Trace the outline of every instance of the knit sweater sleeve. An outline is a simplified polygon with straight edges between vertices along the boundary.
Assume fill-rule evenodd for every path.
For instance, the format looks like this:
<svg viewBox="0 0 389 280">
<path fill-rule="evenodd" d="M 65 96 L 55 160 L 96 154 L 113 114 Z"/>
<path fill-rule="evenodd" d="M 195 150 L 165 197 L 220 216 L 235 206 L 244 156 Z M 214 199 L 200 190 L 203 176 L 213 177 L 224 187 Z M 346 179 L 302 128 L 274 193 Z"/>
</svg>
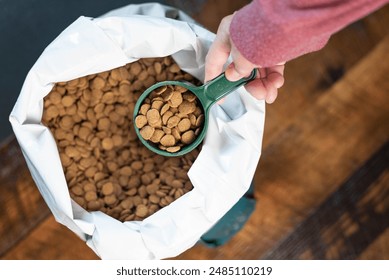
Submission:
<svg viewBox="0 0 389 280">
<path fill-rule="evenodd" d="M 319 50 L 325 45 L 332 34 L 338 31 L 350 23 L 359 19 L 389 2 L 389 0 L 270 0 L 253 0 L 251 3 L 241 9 L 234 16 L 230 28 L 230 35 L 233 43 L 246 59 L 262 67 L 271 66 L 284 61 L 288 61 L 307 53 Z"/>
</svg>

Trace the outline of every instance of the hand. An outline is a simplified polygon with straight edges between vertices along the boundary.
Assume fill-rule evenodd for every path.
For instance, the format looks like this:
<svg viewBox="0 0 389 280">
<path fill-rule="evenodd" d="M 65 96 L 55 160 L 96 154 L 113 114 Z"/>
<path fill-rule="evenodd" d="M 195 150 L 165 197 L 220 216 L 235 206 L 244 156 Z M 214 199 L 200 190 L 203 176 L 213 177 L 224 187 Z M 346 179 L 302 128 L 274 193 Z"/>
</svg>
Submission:
<svg viewBox="0 0 389 280">
<path fill-rule="evenodd" d="M 259 74 L 257 78 L 246 85 L 245 87 L 248 92 L 258 99 L 265 99 L 268 104 L 273 103 L 277 97 L 278 89 L 283 85 L 284 81 L 283 73 L 284 71 L 284 62 L 271 67 L 267 67 L 263 68 L 248 61 L 236 48 L 230 38 L 229 30 L 233 15 L 230 15 L 222 19 L 217 32 L 216 37 L 206 57 L 205 64 L 205 81 L 209 81 L 222 73 L 224 64 L 228 61 L 227 60 L 230 54 L 233 62 L 227 67 L 225 72 L 227 80 L 234 81 L 249 75 L 254 68 L 258 68 Z"/>
</svg>

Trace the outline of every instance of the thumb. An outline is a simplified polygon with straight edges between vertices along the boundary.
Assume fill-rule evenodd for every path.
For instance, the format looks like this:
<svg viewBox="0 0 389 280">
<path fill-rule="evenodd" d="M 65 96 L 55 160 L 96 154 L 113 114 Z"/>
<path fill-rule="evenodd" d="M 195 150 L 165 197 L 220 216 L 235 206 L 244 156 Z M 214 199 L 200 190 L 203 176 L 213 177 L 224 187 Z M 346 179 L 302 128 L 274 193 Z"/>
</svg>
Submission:
<svg viewBox="0 0 389 280">
<path fill-rule="evenodd" d="M 232 58 L 233 61 L 226 70 L 226 76 L 228 80 L 232 81 L 236 81 L 244 77 L 245 77 L 249 76 L 252 71 L 256 66 L 244 57 L 236 48 L 232 42 L 231 54 Z"/>
<path fill-rule="evenodd" d="M 229 27 L 232 19 L 232 15 L 223 18 L 220 24 L 214 41 L 211 46 L 205 60 L 205 82 L 210 80 L 222 73 L 225 62 L 226 63 L 230 53 L 231 49 L 229 30 Z"/>
</svg>

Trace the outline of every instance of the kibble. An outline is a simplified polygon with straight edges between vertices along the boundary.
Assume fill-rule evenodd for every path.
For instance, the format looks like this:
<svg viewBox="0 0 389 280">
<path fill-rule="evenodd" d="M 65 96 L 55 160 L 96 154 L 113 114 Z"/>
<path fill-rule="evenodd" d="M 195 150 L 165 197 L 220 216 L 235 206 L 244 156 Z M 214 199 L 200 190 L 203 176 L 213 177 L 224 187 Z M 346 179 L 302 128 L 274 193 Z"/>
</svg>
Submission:
<svg viewBox="0 0 389 280">
<path fill-rule="evenodd" d="M 183 146 L 191 144 L 200 132 L 204 122 L 204 115 L 200 103 L 195 95 L 185 88 L 180 86 L 169 85 L 160 87 L 154 90 L 141 106 L 138 114 L 135 120 L 135 124 L 140 131 L 140 134 L 143 139 L 152 143 L 157 147 L 162 150 L 172 153 L 180 151 Z"/>
<path fill-rule="evenodd" d="M 196 103 L 196 97 L 184 88 L 177 86 L 173 88 L 167 86 L 156 89 L 157 97 L 139 108 L 140 115 L 132 120 L 135 102 L 146 88 L 158 81 L 180 79 L 184 78 L 193 83 L 198 83 L 181 70 L 170 57 L 143 59 L 112 70 L 83 77 L 66 82 L 57 83 L 44 100 L 43 122 L 51 131 L 57 143 L 61 161 L 72 199 L 82 207 L 89 211 L 101 211 L 121 221 L 142 220 L 170 203 L 192 189 L 187 173 L 198 153 L 199 148 L 180 158 L 166 158 L 152 153 L 139 141 L 133 128 L 133 121 L 148 139 L 157 145 L 166 144 L 165 149 L 171 152 L 179 151 L 184 141 L 189 142 L 195 137 L 195 131 L 201 128 L 203 120 L 201 108 L 183 102 Z"/>
</svg>

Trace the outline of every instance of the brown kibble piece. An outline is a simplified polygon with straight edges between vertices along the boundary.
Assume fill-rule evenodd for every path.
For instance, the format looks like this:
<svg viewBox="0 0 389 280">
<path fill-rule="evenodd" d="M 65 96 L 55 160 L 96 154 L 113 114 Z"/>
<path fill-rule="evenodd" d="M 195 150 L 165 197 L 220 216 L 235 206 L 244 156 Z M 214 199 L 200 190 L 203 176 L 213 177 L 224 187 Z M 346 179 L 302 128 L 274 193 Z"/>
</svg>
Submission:
<svg viewBox="0 0 389 280">
<path fill-rule="evenodd" d="M 128 210 L 132 208 L 133 207 L 133 203 L 131 199 L 127 198 L 128 199 L 123 200 L 120 205 L 121 205 L 122 208 L 126 210 Z"/>
<path fill-rule="evenodd" d="M 189 118 L 192 126 L 196 126 L 196 116 L 193 114 L 189 114 Z"/>
<path fill-rule="evenodd" d="M 174 108 L 177 108 L 183 101 L 182 94 L 178 91 L 173 91 L 172 95 L 170 99 L 170 106 Z"/>
<path fill-rule="evenodd" d="M 166 125 L 170 117 L 174 115 L 173 114 L 171 111 L 167 111 L 164 115 L 163 113 L 162 119 L 162 123 L 165 125 Z"/>
<path fill-rule="evenodd" d="M 113 97 L 115 97 L 113 92 L 109 91 L 110 92 L 105 92 L 102 97 L 102 102 L 108 104 L 113 104 L 115 102 L 115 98 Z"/>
<path fill-rule="evenodd" d="M 153 204 L 158 204 L 160 200 L 160 198 L 158 196 L 154 195 L 150 195 L 149 198 L 150 202 L 155 203 Z"/>
<path fill-rule="evenodd" d="M 169 67 L 169 71 L 172 73 L 176 73 L 180 71 L 180 69 L 178 65 L 174 63 L 175 64 L 173 64 Z"/>
<path fill-rule="evenodd" d="M 104 202 L 109 205 L 112 205 L 116 203 L 117 201 L 117 199 L 115 195 L 113 194 L 109 195 L 104 197 Z"/>
<path fill-rule="evenodd" d="M 164 102 L 160 100 L 155 100 L 154 102 L 153 100 L 151 107 L 152 109 L 156 109 L 156 110 L 160 111 L 162 107 L 164 104 Z"/>
<path fill-rule="evenodd" d="M 161 109 L 160 112 L 161 117 L 166 112 L 169 110 L 170 106 L 169 104 L 164 104 Z"/>
<path fill-rule="evenodd" d="M 101 89 L 105 87 L 105 80 L 101 77 L 97 76 L 92 82 L 92 88 L 95 89 Z"/>
<path fill-rule="evenodd" d="M 125 166 L 120 169 L 120 174 L 124 176 L 131 176 L 133 173 L 132 168 L 129 166 Z"/>
<path fill-rule="evenodd" d="M 146 125 L 147 123 L 147 118 L 143 115 L 138 115 L 135 119 L 135 125 L 140 129 Z"/>
<path fill-rule="evenodd" d="M 114 187 L 112 183 L 110 182 L 105 183 L 102 187 L 102 194 L 105 195 L 111 195 L 114 191 Z"/>
<path fill-rule="evenodd" d="M 169 87 L 169 89 L 165 91 L 161 94 L 161 98 L 162 97 L 164 101 L 169 101 L 171 98 L 173 94 L 173 92 Z"/>
<path fill-rule="evenodd" d="M 104 118 L 99 119 L 98 124 L 98 129 L 101 130 L 108 130 L 110 127 L 111 123 L 109 119 L 109 118 L 106 117 Z"/>
<path fill-rule="evenodd" d="M 195 134 L 193 130 L 190 130 L 186 132 L 181 136 L 181 141 L 185 144 L 189 144 L 193 142 L 195 138 Z"/>
<path fill-rule="evenodd" d="M 88 168 L 94 164 L 95 163 L 95 159 L 91 157 L 87 158 L 85 158 L 81 159 L 79 163 L 81 167 L 82 166 L 84 168 Z"/>
<path fill-rule="evenodd" d="M 73 127 L 74 123 L 73 119 L 71 119 L 73 118 L 69 116 L 65 116 L 61 118 L 60 124 L 61 128 L 65 129 L 69 129 Z"/>
<path fill-rule="evenodd" d="M 149 140 L 152 136 L 155 130 L 156 129 L 150 126 L 144 126 L 140 131 L 141 136 L 146 140 Z"/>
<path fill-rule="evenodd" d="M 175 136 L 170 135 L 166 135 L 162 137 L 160 141 L 161 144 L 166 147 L 170 147 L 175 145 L 176 141 L 174 137 Z"/>
<path fill-rule="evenodd" d="M 182 148 L 179 146 L 174 146 L 172 147 L 167 147 L 166 150 L 167 151 L 171 153 L 179 152 L 178 151 Z"/>
<path fill-rule="evenodd" d="M 143 205 L 144 204 L 139 204 L 136 208 L 136 213 L 135 211 L 136 216 L 141 217 L 141 218 L 146 217 L 148 213 L 148 209 L 147 206 Z"/>
<path fill-rule="evenodd" d="M 70 96 L 65 96 L 63 97 L 61 102 L 64 107 L 69 107 L 74 104 L 75 100 L 75 99 Z"/>
<path fill-rule="evenodd" d="M 86 177 L 91 178 L 94 176 L 97 171 L 97 168 L 93 166 L 89 168 L 85 171 L 85 173 Z"/>
<path fill-rule="evenodd" d="M 57 105 L 62 102 L 62 96 L 59 92 L 54 89 L 53 90 L 52 92 L 51 92 L 49 96 L 49 100 L 50 100 L 52 104 Z"/>
<path fill-rule="evenodd" d="M 49 106 L 45 112 L 48 118 L 51 119 L 56 118 L 59 114 L 60 113 L 57 107 L 57 106 L 56 106 L 53 105 Z"/>
<path fill-rule="evenodd" d="M 104 150 L 111 150 L 114 146 L 113 140 L 112 139 L 107 137 L 108 138 L 104 138 L 102 141 L 102 146 Z"/>
<path fill-rule="evenodd" d="M 184 132 L 190 129 L 191 125 L 191 123 L 189 119 L 190 118 L 184 118 L 182 119 L 181 119 L 177 126 L 179 131 L 182 132 Z"/>
<path fill-rule="evenodd" d="M 151 138 L 150 139 L 153 143 L 157 143 L 160 142 L 161 138 L 165 135 L 164 131 L 159 129 L 156 129 L 153 134 Z"/>
<path fill-rule="evenodd" d="M 195 126 L 198 127 L 202 126 L 204 122 L 205 119 L 204 114 L 202 114 L 198 116 L 196 120 Z"/>
<path fill-rule="evenodd" d="M 167 125 L 168 128 L 172 128 L 177 126 L 180 120 L 181 119 L 177 116 L 173 116 L 169 118 L 166 125 Z"/>
<path fill-rule="evenodd" d="M 96 188 L 94 184 L 90 183 L 86 183 L 83 187 L 83 188 L 85 192 L 89 191 L 93 191 L 96 192 Z"/>
<path fill-rule="evenodd" d="M 161 121 L 161 117 L 158 110 L 156 109 L 149 109 L 146 114 L 147 120 L 150 125 L 154 125 L 160 122 Z"/>
<path fill-rule="evenodd" d="M 142 69 L 141 64 L 140 66 L 139 62 L 134 62 L 133 64 L 132 62 L 130 69 L 130 73 L 134 75 L 135 76 L 139 74 Z"/>
<path fill-rule="evenodd" d="M 196 107 L 193 113 L 196 117 L 198 117 L 203 113 L 201 108 L 200 107 Z"/>
<path fill-rule="evenodd" d="M 175 127 L 171 129 L 171 133 L 177 141 L 181 140 L 181 136 L 179 130 Z"/>
<path fill-rule="evenodd" d="M 156 74 L 160 74 L 162 70 L 162 67 L 161 63 L 157 62 L 155 63 L 154 64 L 154 69 L 156 73 Z"/>
<path fill-rule="evenodd" d="M 74 186 L 76 187 L 72 187 L 71 190 L 72 193 L 78 196 L 80 196 L 84 194 L 84 192 L 83 188 L 79 186 Z"/>
<path fill-rule="evenodd" d="M 101 205 L 100 201 L 96 200 L 91 200 L 93 201 L 89 201 L 87 204 L 87 209 L 90 211 L 96 211 L 100 210 L 101 206 Z"/>
<path fill-rule="evenodd" d="M 167 86 L 162 86 L 157 88 L 152 92 L 157 96 L 160 95 L 167 90 Z"/>
<path fill-rule="evenodd" d="M 128 183 L 129 188 L 136 188 L 140 186 L 141 182 L 140 178 L 135 176 L 131 176 L 133 177 L 130 177 L 130 179 Z"/>
<path fill-rule="evenodd" d="M 120 134 L 116 134 L 112 136 L 112 140 L 114 144 L 114 146 L 121 146 L 123 142 L 123 140 L 122 136 L 118 135 Z"/>
<path fill-rule="evenodd" d="M 175 188 L 179 188 L 179 189 L 183 188 L 183 182 L 182 184 L 181 180 L 176 180 L 178 179 L 174 180 L 173 179 L 171 186 Z"/>
<path fill-rule="evenodd" d="M 188 92 L 183 93 L 183 99 L 189 101 L 189 102 L 193 102 L 197 99 L 196 94 L 195 96 L 192 92 L 186 91 Z"/>
<path fill-rule="evenodd" d="M 149 104 L 142 104 L 139 110 L 139 111 L 142 115 L 146 115 L 147 111 L 150 109 L 151 105 Z"/>
<path fill-rule="evenodd" d="M 78 196 L 74 196 L 73 199 L 74 201 L 82 207 L 85 207 L 86 205 L 85 199 L 82 197 Z"/>
<path fill-rule="evenodd" d="M 144 164 L 143 170 L 145 173 L 153 171 L 154 167 L 154 163 L 152 162 L 148 162 Z"/>
<path fill-rule="evenodd" d="M 73 158 L 74 158 L 79 156 L 79 152 L 75 147 L 71 146 L 67 146 L 65 149 L 65 153 L 68 157 Z"/>
<path fill-rule="evenodd" d="M 176 85 L 175 88 L 175 90 L 180 92 L 183 93 L 187 91 L 188 91 L 188 89 L 184 87 Z"/>
<path fill-rule="evenodd" d="M 165 134 L 171 134 L 172 133 L 171 129 L 164 126 L 163 125 L 162 129 Z"/>
<path fill-rule="evenodd" d="M 84 126 L 80 128 L 78 132 L 80 138 L 84 140 L 86 140 L 91 133 L 91 129 L 87 127 Z"/>
<path fill-rule="evenodd" d="M 97 200 L 97 197 L 96 192 L 90 191 L 89 191 L 85 193 L 84 197 L 86 201 L 93 201 Z"/>
<path fill-rule="evenodd" d="M 193 113 L 196 109 L 196 105 L 192 102 L 190 102 L 186 100 L 185 100 L 179 105 L 178 109 L 180 113 L 187 114 Z"/>
<path fill-rule="evenodd" d="M 134 161 L 133 163 L 132 161 L 131 168 L 134 170 L 141 170 L 143 167 L 143 163 L 140 161 Z"/>
</svg>

